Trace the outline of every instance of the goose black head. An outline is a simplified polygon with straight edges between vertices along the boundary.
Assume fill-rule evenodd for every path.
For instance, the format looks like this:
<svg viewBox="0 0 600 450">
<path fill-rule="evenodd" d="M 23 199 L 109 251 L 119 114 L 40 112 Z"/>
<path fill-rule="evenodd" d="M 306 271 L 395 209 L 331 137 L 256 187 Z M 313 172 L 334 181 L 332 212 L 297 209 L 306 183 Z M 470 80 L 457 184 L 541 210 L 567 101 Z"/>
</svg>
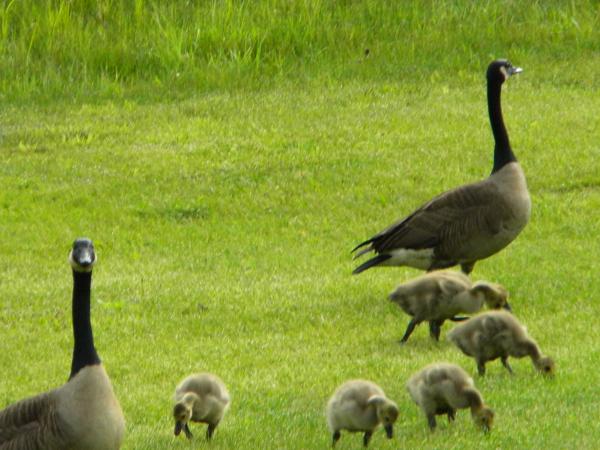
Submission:
<svg viewBox="0 0 600 450">
<path fill-rule="evenodd" d="M 508 60 L 500 59 L 494 61 L 488 66 L 487 73 L 487 77 L 488 81 L 493 81 L 501 83 L 505 81 L 511 76 L 515 74 L 521 73 L 524 69 L 517 67 L 513 66 Z"/>
<path fill-rule="evenodd" d="M 96 257 L 93 244 L 91 240 L 87 238 L 79 238 L 74 241 L 72 249 L 69 256 L 69 261 L 72 267 L 75 272 L 91 272 L 92 269 L 96 261 Z"/>
</svg>

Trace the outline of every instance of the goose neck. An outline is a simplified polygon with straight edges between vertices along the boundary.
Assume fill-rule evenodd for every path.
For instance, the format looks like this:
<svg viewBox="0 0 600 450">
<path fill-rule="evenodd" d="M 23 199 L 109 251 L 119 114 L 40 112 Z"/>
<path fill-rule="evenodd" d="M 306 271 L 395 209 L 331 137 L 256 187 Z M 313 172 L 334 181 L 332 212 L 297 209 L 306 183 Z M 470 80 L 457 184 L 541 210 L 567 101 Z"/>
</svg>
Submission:
<svg viewBox="0 0 600 450">
<path fill-rule="evenodd" d="M 492 174 L 501 169 L 504 165 L 517 160 L 511 148 L 507 131 L 504 123 L 501 106 L 501 82 L 490 80 L 488 83 L 488 109 L 490 121 L 495 143 L 494 154 L 494 164 Z"/>
<path fill-rule="evenodd" d="M 100 359 L 94 346 L 93 334 L 90 317 L 90 302 L 91 280 L 92 276 L 91 272 L 77 272 L 73 271 L 74 284 L 73 285 L 72 310 L 72 318 L 74 338 L 74 346 L 70 378 L 73 378 L 83 367 L 100 363 Z"/>
</svg>

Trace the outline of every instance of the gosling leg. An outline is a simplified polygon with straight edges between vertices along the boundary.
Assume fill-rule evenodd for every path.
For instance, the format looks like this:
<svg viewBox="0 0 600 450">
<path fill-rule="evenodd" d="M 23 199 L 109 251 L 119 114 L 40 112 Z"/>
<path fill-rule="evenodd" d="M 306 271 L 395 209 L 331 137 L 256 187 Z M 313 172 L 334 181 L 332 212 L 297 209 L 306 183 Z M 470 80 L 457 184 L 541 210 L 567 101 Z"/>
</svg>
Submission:
<svg viewBox="0 0 600 450">
<path fill-rule="evenodd" d="M 428 414 L 427 417 L 428 424 L 431 431 L 434 431 L 436 427 L 436 423 L 435 414 Z"/>
<path fill-rule="evenodd" d="M 340 438 L 341 436 L 341 432 L 338 430 L 337 430 L 333 433 L 332 438 L 332 448 L 335 447 L 335 446 L 337 442 Z"/>
<path fill-rule="evenodd" d="M 363 446 L 366 447 L 368 446 L 370 440 L 373 433 L 373 431 L 366 431 L 363 438 Z"/>
<path fill-rule="evenodd" d="M 206 440 L 211 440 L 213 434 L 218 424 L 208 424 L 206 435 Z"/>
<path fill-rule="evenodd" d="M 508 357 L 506 355 L 505 357 L 501 357 L 501 360 L 503 365 L 508 371 L 512 376 L 514 374 L 513 370 L 508 361 Z"/>
<path fill-rule="evenodd" d="M 478 358 L 477 361 L 477 367 L 479 376 L 483 377 L 485 374 L 486 370 L 485 365 L 485 361 L 482 361 L 484 360 Z"/>
<path fill-rule="evenodd" d="M 441 331 L 441 326 L 443 325 L 444 321 L 445 320 L 439 320 L 437 321 L 430 321 L 429 324 L 430 332 L 430 336 L 434 339 L 439 342 L 439 339 Z"/>
<path fill-rule="evenodd" d="M 450 409 L 447 413 L 448 420 L 449 422 L 453 422 L 455 419 L 456 410 L 454 409 Z"/>
<path fill-rule="evenodd" d="M 183 429 L 187 439 L 192 439 L 193 437 L 193 435 L 187 423 L 184 424 Z"/>
<path fill-rule="evenodd" d="M 404 335 L 400 341 L 399 342 L 400 344 L 404 344 L 408 339 L 414 330 L 415 328 L 420 322 L 414 318 L 412 318 L 408 325 Z"/>
</svg>

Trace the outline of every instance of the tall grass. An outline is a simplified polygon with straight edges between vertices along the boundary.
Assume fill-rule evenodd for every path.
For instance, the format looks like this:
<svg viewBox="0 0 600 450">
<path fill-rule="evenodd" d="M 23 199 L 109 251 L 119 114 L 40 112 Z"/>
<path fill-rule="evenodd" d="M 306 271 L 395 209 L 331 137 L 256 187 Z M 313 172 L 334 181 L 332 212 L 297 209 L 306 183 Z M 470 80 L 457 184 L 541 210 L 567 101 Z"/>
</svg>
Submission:
<svg viewBox="0 0 600 450">
<path fill-rule="evenodd" d="M 413 1 L 391 2 L 383 1 L 267 0 L 259 1 L 227 0 L 162 2 L 145 0 L 4 0 L 0 5 L 0 95 L 6 98 L 40 93 L 61 94 L 106 88 L 118 90 L 140 81 L 149 82 L 158 88 L 181 85 L 203 90 L 225 87 L 257 85 L 275 77 L 310 77 L 322 74 L 334 76 L 395 77 L 400 75 L 429 76 L 434 70 L 451 69 L 456 73 L 470 73 L 493 57 L 510 54 L 513 59 L 534 58 L 539 61 L 567 61 L 573 58 L 597 58 L 600 3 L 594 0 L 554 1 Z M 366 47 L 377 64 L 360 64 Z"/>
</svg>

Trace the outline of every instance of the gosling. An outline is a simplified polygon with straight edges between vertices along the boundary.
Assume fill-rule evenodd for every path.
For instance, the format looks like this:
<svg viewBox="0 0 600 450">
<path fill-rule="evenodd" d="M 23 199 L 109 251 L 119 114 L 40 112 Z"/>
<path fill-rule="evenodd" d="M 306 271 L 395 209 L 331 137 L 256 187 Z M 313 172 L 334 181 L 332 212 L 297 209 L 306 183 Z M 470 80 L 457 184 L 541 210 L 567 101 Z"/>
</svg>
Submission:
<svg viewBox="0 0 600 450">
<path fill-rule="evenodd" d="M 543 374 L 550 375 L 554 373 L 554 361 L 549 357 L 543 355 L 535 341 L 529 337 L 524 326 L 511 314 L 501 311 L 490 311 L 476 316 L 456 327 L 448 333 L 448 339 L 452 342 L 466 355 L 475 358 L 479 375 L 484 376 L 486 362 L 500 358 L 505 368 L 512 374 L 513 370 L 508 362 L 509 355 L 518 358 L 527 356 L 531 357 L 534 367 Z"/>
<path fill-rule="evenodd" d="M 436 430 L 436 415 L 446 414 L 449 422 L 454 421 L 457 409 L 470 408 L 474 424 L 485 431 L 489 431 L 493 424 L 494 412 L 484 404 L 481 394 L 474 386 L 473 379 L 459 366 L 448 363 L 435 363 L 427 366 L 412 376 L 406 385 L 407 389 L 415 403 L 420 407 L 425 414 L 431 431 Z"/>
<path fill-rule="evenodd" d="M 208 424 L 206 439 L 210 440 L 214 432 L 230 405 L 230 396 L 222 380 L 210 373 L 199 373 L 188 376 L 177 387 L 175 393 L 175 404 L 173 410 L 175 425 L 174 433 L 177 437 L 183 430 L 188 440 L 193 437 L 188 425 L 190 421 Z"/>
<path fill-rule="evenodd" d="M 332 448 L 341 437 L 341 430 L 346 430 L 350 432 L 364 432 L 363 445 L 367 447 L 375 429 L 382 423 L 389 439 L 393 438 L 393 425 L 397 419 L 399 412 L 396 403 L 387 398 L 383 390 L 373 382 L 365 380 L 350 380 L 339 386 L 328 402 L 326 411 L 328 424 L 332 434 Z"/>
<path fill-rule="evenodd" d="M 418 324 L 428 320 L 431 337 L 438 341 L 443 323 L 447 320 L 459 321 L 467 318 L 456 318 L 458 314 L 478 312 L 485 305 L 491 309 L 505 308 L 510 311 L 510 307 L 508 303 L 508 293 L 505 288 L 500 285 L 483 281 L 472 283 L 468 277 L 462 273 L 450 271 L 435 271 L 418 277 L 400 285 L 389 295 L 389 299 L 396 304 L 406 313 L 412 317 L 400 342 L 402 344 L 406 342 Z"/>
</svg>

